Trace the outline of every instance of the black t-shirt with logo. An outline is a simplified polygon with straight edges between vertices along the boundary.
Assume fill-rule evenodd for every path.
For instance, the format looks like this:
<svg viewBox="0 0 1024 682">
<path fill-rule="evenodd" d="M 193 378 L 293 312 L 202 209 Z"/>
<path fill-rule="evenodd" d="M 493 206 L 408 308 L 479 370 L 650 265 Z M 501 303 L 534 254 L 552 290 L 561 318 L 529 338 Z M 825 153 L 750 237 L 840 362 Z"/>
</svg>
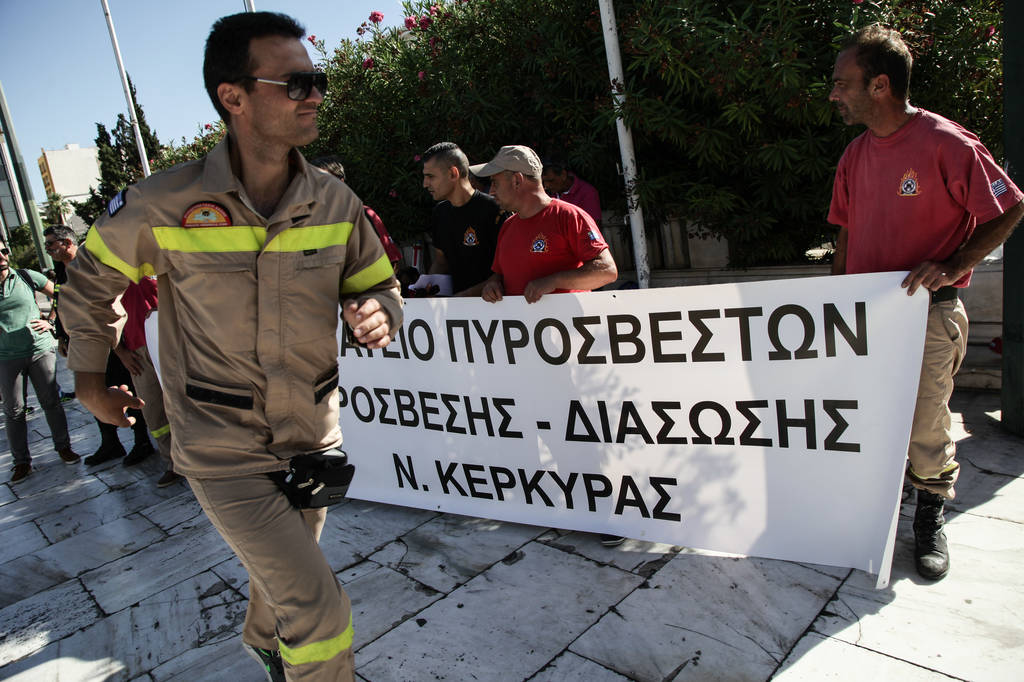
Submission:
<svg viewBox="0 0 1024 682">
<path fill-rule="evenodd" d="M 484 281 L 492 274 L 491 267 L 494 257 L 499 230 L 506 216 L 501 213 L 495 200 L 489 195 L 476 191 L 464 206 L 456 207 L 446 200 L 434 206 L 431 219 L 433 245 L 445 254 L 453 280 L 453 292 L 458 292 Z"/>
</svg>

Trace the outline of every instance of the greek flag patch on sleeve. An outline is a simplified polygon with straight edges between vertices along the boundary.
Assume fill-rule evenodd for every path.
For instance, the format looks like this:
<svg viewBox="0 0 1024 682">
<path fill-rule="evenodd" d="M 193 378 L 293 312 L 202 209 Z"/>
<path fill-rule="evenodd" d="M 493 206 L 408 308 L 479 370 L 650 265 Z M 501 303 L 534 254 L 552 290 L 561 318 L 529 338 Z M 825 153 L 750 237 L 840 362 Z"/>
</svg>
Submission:
<svg viewBox="0 0 1024 682">
<path fill-rule="evenodd" d="M 991 183 L 991 189 L 994 197 L 998 198 L 1004 194 L 1008 191 L 1008 189 L 1004 179 L 1000 178 Z"/>
<path fill-rule="evenodd" d="M 121 190 L 118 194 L 113 197 L 108 204 L 107 210 L 108 216 L 113 217 L 119 210 L 125 206 L 126 200 L 125 190 Z"/>
</svg>

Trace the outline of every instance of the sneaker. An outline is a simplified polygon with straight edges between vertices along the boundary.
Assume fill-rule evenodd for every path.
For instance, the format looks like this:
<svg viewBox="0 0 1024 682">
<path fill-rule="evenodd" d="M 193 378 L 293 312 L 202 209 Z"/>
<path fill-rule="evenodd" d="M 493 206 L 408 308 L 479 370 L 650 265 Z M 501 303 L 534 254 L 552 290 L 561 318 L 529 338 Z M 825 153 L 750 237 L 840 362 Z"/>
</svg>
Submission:
<svg viewBox="0 0 1024 682">
<path fill-rule="evenodd" d="M 155 452 L 153 445 L 148 440 L 136 444 L 127 455 L 122 462 L 125 467 L 133 466 L 141 462 Z"/>
<path fill-rule="evenodd" d="M 272 651 L 248 645 L 243 645 L 247 652 L 263 666 L 267 677 L 268 682 L 286 682 L 284 671 L 283 661 L 279 651 Z"/>
<path fill-rule="evenodd" d="M 28 463 L 17 463 L 13 468 L 10 483 L 17 483 L 29 476 L 32 471 L 31 465 Z"/>
<path fill-rule="evenodd" d="M 99 449 L 93 454 L 85 458 L 84 463 L 87 465 L 96 465 L 107 461 L 124 457 L 126 453 L 122 444 L 118 441 L 114 444 L 109 445 L 105 444 L 101 445 Z"/>
<path fill-rule="evenodd" d="M 74 391 L 70 392 L 65 392 L 61 391 L 60 396 L 60 403 L 67 403 L 73 401 L 77 395 Z"/>
<path fill-rule="evenodd" d="M 621 545 L 625 539 L 623 536 L 619 536 L 608 534 L 600 534 L 600 540 L 601 544 L 606 547 L 615 547 Z"/>
<path fill-rule="evenodd" d="M 184 478 L 182 476 L 169 469 L 158 479 L 157 486 L 161 488 L 169 486 Z"/>
<path fill-rule="evenodd" d="M 73 451 L 70 446 L 68 446 L 57 450 L 58 453 L 62 461 L 66 464 L 75 464 L 81 460 L 81 456 Z"/>
<path fill-rule="evenodd" d="M 917 493 L 917 503 L 913 525 L 915 540 L 915 563 L 917 571 L 922 577 L 932 580 L 939 580 L 949 572 L 949 556 L 947 540 L 944 530 L 944 498 L 940 495 L 919 489 Z"/>
</svg>

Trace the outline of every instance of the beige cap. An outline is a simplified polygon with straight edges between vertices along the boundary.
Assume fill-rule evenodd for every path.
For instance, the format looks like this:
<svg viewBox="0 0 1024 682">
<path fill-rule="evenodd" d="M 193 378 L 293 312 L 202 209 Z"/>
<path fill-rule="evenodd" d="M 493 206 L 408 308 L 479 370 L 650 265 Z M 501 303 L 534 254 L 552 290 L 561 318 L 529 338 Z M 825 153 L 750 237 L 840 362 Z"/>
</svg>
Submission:
<svg viewBox="0 0 1024 682">
<path fill-rule="evenodd" d="M 503 171 L 519 172 L 531 177 L 540 178 L 543 167 L 538 155 L 529 147 L 520 145 L 503 146 L 492 160 L 485 164 L 470 166 L 470 172 L 480 177 L 488 177 Z"/>
</svg>

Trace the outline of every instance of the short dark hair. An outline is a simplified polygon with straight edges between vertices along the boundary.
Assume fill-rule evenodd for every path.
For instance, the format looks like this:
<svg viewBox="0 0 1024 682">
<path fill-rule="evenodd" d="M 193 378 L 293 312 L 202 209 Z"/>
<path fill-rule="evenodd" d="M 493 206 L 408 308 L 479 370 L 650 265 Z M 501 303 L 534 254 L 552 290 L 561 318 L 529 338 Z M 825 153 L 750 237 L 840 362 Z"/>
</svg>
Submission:
<svg viewBox="0 0 1024 682">
<path fill-rule="evenodd" d="M 311 160 L 311 164 L 328 172 L 343 181 L 346 180 L 345 170 L 340 158 L 335 155 L 324 155 Z"/>
<path fill-rule="evenodd" d="M 542 160 L 543 172 L 552 172 L 559 175 L 568 172 L 569 168 L 568 164 L 564 159 L 557 157 L 547 157 Z"/>
<path fill-rule="evenodd" d="M 252 68 L 250 52 L 250 44 L 252 39 L 273 36 L 301 39 L 305 34 L 305 29 L 292 18 L 284 14 L 271 12 L 246 12 L 223 17 L 214 23 L 206 43 L 203 68 L 204 84 L 213 105 L 224 122 L 230 123 L 230 115 L 221 103 L 217 94 L 217 88 L 222 83 L 234 83 L 249 75 Z M 249 92 L 254 85 L 246 80 L 244 87 Z"/>
<path fill-rule="evenodd" d="M 461 178 L 468 178 L 469 174 L 469 165 L 467 156 L 454 142 L 441 142 L 431 146 L 421 155 L 421 159 L 425 164 L 428 160 L 436 159 L 439 164 L 446 168 L 455 166 Z"/>
<path fill-rule="evenodd" d="M 51 236 L 59 240 L 70 240 L 73 244 L 76 243 L 77 237 L 73 229 L 66 225 L 60 224 L 47 227 L 43 232 L 44 236 Z"/>
<path fill-rule="evenodd" d="M 849 49 L 855 50 L 856 63 L 864 71 L 864 82 L 865 86 L 875 77 L 883 74 L 888 76 L 891 90 L 896 97 L 904 100 L 908 98 L 913 59 L 909 49 L 898 31 L 876 23 L 859 30 L 848 38 L 842 45 L 842 51 Z"/>
</svg>

